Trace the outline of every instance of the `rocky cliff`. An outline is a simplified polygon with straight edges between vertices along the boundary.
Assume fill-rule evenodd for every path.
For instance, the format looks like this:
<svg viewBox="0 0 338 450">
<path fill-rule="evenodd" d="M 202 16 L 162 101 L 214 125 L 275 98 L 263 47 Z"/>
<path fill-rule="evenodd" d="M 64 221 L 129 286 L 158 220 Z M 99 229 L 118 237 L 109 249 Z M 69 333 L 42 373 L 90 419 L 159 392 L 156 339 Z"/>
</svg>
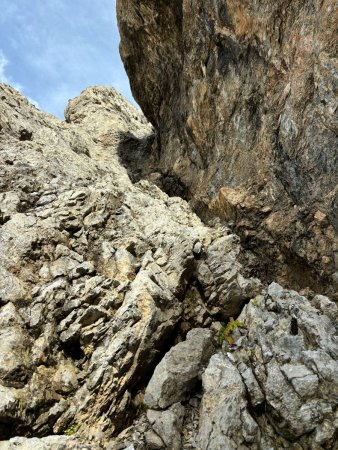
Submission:
<svg viewBox="0 0 338 450">
<path fill-rule="evenodd" d="M 243 245 L 252 251 L 255 260 L 251 272 L 269 281 L 276 279 L 290 287 L 301 289 L 309 286 L 316 291 L 334 292 L 337 288 L 337 239 L 338 219 L 337 176 L 338 170 L 337 147 L 337 78 L 336 39 L 337 8 L 333 0 L 316 1 L 178 0 L 168 2 L 155 0 L 117 0 L 121 38 L 121 54 L 131 81 L 134 96 L 158 132 L 153 154 L 158 172 L 180 181 L 186 197 L 203 217 L 218 216 L 233 223 L 234 230 L 240 235 Z"/>
<path fill-rule="evenodd" d="M 149 181 L 139 180 L 143 163 L 150 158 L 155 132 L 139 111 L 127 103 L 113 88 L 92 87 L 70 102 L 65 112 L 65 123 L 38 110 L 9 86 L 1 85 L 0 159 L 1 165 L 0 218 L 0 450 L 129 449 L 209 449 L 332 448 L 336 438 L 335 410 L 337 403 L 337 345 L 334 338 L 338 309 L 327 297 L 311 294 L 309 299 L 274 283 L 269 286 L 257 278 L 248 275 L 245 264 L 252 259 L 238 237 L 220 219 L 207 226 L 194 214 L 187 202 L 178 197 L 170 197 Z"/>
<path fill-rule="evenodd" d="M 334 450 L 337 441 L 338 365 L 336 283 L 334 260 L 336 174 L 337 162 L 333 138 L 333 71 L 332 43 L 333 12 L 330 5 L 294 2 L 163 2 L 126 0 L 118 2 L 122 52 L 135 94 L 149 120 L 111 87 L 90 87 L 68 103 L 64 122 L 38 110 L 10 86 L 0 86 L 0 450 L 190 450 L 280 450 Z"/>
</svg>

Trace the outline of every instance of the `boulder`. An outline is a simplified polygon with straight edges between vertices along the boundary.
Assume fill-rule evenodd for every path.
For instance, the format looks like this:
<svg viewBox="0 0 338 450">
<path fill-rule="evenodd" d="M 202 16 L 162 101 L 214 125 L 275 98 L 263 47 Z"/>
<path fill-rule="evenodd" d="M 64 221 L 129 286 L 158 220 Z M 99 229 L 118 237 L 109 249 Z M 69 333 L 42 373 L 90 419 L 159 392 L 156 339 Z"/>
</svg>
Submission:
<svg viewBox="0 0 338 450">
<path fill-rule="evenodd" d="M 213 352 L 213 348 L 210 331 L 205 329 L 193 329 L 187 335 L 186 341 L 180 343 L 175 346 L 168 352 L 157 366 L 145 392 L 144 402 L 148 407 L 156 409 L 164 409 L 172 405 L 185 399 L 196 387 L 204 367 L 209 360 Z"/>
</svg>

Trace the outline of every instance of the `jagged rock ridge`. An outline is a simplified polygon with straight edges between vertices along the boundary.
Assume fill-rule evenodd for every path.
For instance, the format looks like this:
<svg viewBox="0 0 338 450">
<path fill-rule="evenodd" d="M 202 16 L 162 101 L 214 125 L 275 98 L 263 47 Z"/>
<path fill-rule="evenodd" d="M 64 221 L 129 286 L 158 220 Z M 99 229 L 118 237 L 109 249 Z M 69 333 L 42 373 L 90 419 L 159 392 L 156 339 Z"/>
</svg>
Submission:
<svg viewBox="0 0 338 450">
<path fill-rule="evenodd" d="M 154 131 L 140 112 L 129 104 L 112 88 L 97 87 L 87 89 L 66 107 L 66 123 L 39 111 L 9 86 L 1 85 L 0 160 L 1 177 L 0 210 L 0 439 L 0 450 L 106 449 L 205 449 L 332 448 L 336 435 L 334 412 L 337 405 L 337 346 L 334 340 L 337 306 L 326 297 L 316 296 L 311 301 L 274 283 L 268 288 L 256 278 L 246 276 L 243 264 L 247 256 L 238 239 L 221 221 L 207 227 L 181 198 L 168 196 L 149 181 L 132 182 L 121 162 L 130 163 L 134 151 L 138 158 L 149 153 Z M 229 332 L 219 323 L 239 314 L 240 326 Z M 128 169 L 137 179 L 140 175 L 133 165 Z"/>
</svg>

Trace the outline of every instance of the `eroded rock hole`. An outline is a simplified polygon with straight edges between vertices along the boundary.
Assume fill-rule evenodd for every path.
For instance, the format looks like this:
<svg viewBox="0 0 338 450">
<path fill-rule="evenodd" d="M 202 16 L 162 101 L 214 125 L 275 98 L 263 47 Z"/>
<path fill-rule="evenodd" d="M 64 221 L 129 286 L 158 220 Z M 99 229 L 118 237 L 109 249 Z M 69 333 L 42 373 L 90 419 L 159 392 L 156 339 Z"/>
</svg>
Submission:
<svg viewBox="0 0 338 450">
<path fill-rule="evenodd" d="M 79 341 L 74 341 L 76 342 L 68 343 L 62 345 L 62 349 L 66 357 L 67 356 L 76 361 L 82 360 L 85 356 L 85 355 L 82 349 Z"/>
<path fill-rule="evenodd" d="M 295 336 L 298 335 L 299 330 L 298 326 L 298 322 L 296 318 L 292 318 L 291 320 L 290 329 L 290 334 Z"/>
<path fill-rule="evenodd" d="M 19 133 L 19 140 L 22 141 L 28 141 L 32 140 L 33 133 L 25 129 L 21 129 Z"/>
</svg>

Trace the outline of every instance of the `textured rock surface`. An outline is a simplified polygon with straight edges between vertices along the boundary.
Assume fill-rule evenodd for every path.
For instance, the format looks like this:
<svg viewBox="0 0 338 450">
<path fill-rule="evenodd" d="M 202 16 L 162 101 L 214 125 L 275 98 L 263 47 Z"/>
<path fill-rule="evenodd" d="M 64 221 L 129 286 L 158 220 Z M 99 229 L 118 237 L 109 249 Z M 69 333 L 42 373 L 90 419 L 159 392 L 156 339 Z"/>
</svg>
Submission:
<svg viewBox="0 0 338 450">
<path fill-rule="evenodd" d="M 295 292 L 286 290 L 276 284 L 271 284 L 266 295 L 260 295 L 245 307 L 239 318 L 245 327 L 241 332 L 236 350 L 232 353 L 220 353 L 213 356 L 203 378 L 204 393 L 200 415 L 200 426 L 197 442 L 201 449 L 276 448 L 333 448 L 336 441 L 336 421 L 338 374 L 338 341 L 333 339 L 338 310 L 337 306 L 325 297 L 316 297 L 312 303 Z"/>
<path fill-rule="evenodd" d="M 148 407 L 156 409 L 165 409 L 175 403 L 186 399 L 187 395 L 193 391 L 203 371 L 204 367 L 209 360 L 213 352 L 213 348 L 211 340 L 211 334 L 209 330 L 197 329 L 192 329 L 187 336 L 187 340 L 179 344 L 171 349 L 157 366 L 145 392 L 144 402 Z"/>
<path fill-rule="evenodd" d="M 0 442 L 0 450 L 67 450 L 79 448 L 75 440 L 70 439 L 65 436 L 50 436 L 42 439 L 34 438 L 29 439 L 25 438 L 14 438 L 7 442 Z"/>
<path fill-rule="evenodd" d="M 248 275 L 252 257 L 241 245 L 239 238 L 219 220 L 207 227 L 193 212 L 187 202 L 177 197 L 170 197 L 149 181 L 137 181 L 143 173 L 137 171 L 138 160 L 149 154 L 153 139 L 153 130 L 140 113 L 111 88 L 90 88 L 68 104 L 65 123 L 39 111 L 9 86 L 0 85 L 0 423 L 0 450 L 104 449 L 111 450 L 253 448 L 329 449 L 333 446 L 337 425 L 333 420 L 337 401 L 337 376 L 335 330 L 337 306 L 326 297 L 319 295 L 307 298 L 274 284 L 268 288 L 257 278 Z M 239 320 L 245 325 L 232 331 L 230 340 L 221 322 L 241 313 Z M 222 332 L 226 339 L 223 350 L 209 359 Z"/>
<path fill-rule="evenodd" d="M 162 441 L 162 444 L 160 448 L 169 448 L 173 450 L 180 450 L 182 447 L 182 441 L 181 434 L 185 410 L 183 406 L 179 403 L 172 405 L 167 411 L 159 411 L 149 410 L 147 413 L 147 417 L 154 432 L 158 434 Z M 148 431 L 148 440 L 146 436 L 146 441 L 149 445 L 150 441 Z"/>
<path fill-rule="evenodd" d="M 227 299 L 234 288 L 239 292 L 243 282 L 250 286 L 242 295 L 242 301 L 253 296 L 259 284 L 257 280 L 246 280 L 241 274 L 240 247 L 237 239 L 224 227 L 207 228 L 181 198 L 171 198 L 145 180 L 133 185 L 117 154 L 128 150 L 124 134 L 132 134 L 142 148 L 153 132 L 139 111 L 129 105 L 114 90 L 107 88 L 90 88 L 68 105 L 65 124 L 37 110 L 10 87 L 1 85 L 1 174 L 0 290 L 0 434 L 2 439 L 17 435 L 38 436 L 63 432 L 81 423 L 80 432 L 99 441 L 125 428 L 137 413 L 142 403 L 139 393 L 173 339 L 182 339 L 194 325 L 205 326 L 212 322 L 209 307 L 220 289 Z M 230 282 L 216 280 L 229 270 L 229 261 L 234 265 Z M 208 288 L 202 299 L 198 294 L 195 284 L 204 283 Z M 183 312 L 190 317 L 181 326 Z M 199 310 L 194 303 L 194 297 L 199 299 Z M 225 260 L 223 255 L 225 248 L 230 260 Z M 233 243 L 225 247 L 223 239 Z"/>
<path fill-rule="evenodd" d="M 154 152 L 156 170 L 181 181 L 195 208 L 207 215 L 211 212 L 232 222 L 245 244 L 258 256 L 253 265 L 259 276 L 268 280 L 277 280 L 298 289 L 308 287 L 320 292 L 337 292 L 337 284 L 332 288 L 332 275 L 337 271 L 338 257 L 336 236 L 338 224 L 337 172 L 337 61 L 335 57 L 335 36 L 337 9 L 333 0 L 307 2 L 283 0 L 253 2 L 249 0 L 177 0 L 169 2 L 153 0 L 117 0 L 121 39 L 121 52 L 134 94 L 145 114 L 157 129 L 157 137 Z"/>
</svg>

